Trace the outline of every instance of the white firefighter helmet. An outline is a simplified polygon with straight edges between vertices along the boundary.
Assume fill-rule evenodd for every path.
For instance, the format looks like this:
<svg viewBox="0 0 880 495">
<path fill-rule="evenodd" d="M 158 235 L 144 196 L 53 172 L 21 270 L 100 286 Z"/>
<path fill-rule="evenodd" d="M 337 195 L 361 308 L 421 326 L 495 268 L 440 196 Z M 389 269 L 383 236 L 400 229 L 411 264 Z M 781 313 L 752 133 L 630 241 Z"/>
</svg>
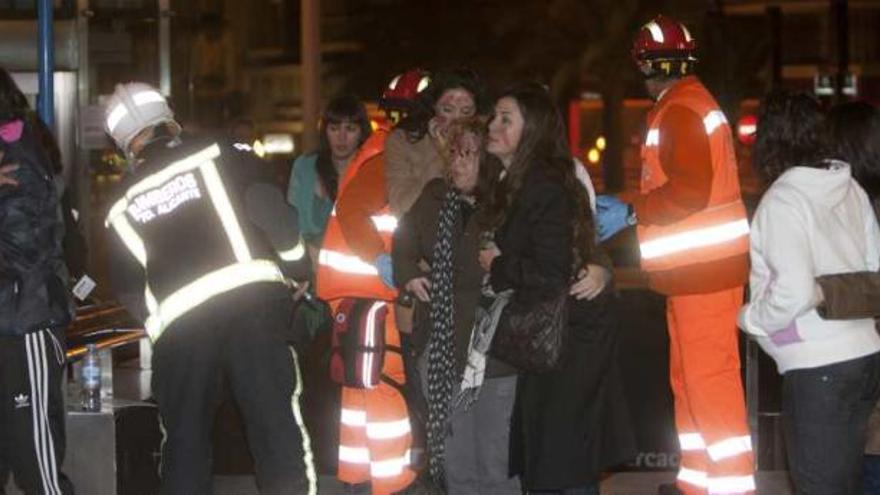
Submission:
<svg viewBox="0 0 880 495">
<path fill-rule="evenodd" d="M 165 122 L 175 123 L 173 114 L 164 96 L 156 89 L 148 84 L 137 82 L 132 82 L 124 84 L 117 84 L 114 93 L 109 99 L 105 108 L 105 130 L 113 139 L 119 148 L 127 154 L 131 140 L 142 131 Z"/>
</svg>

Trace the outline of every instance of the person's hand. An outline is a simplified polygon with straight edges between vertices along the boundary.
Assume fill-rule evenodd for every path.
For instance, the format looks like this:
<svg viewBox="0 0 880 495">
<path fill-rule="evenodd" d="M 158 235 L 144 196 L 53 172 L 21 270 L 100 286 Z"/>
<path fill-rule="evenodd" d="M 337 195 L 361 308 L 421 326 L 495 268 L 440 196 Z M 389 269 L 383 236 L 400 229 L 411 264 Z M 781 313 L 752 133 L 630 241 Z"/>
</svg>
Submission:
<svg viewBox="0 0 880 495">
<path fill-rule="evenodd" d="M 812 296 L 811 305 L 812 307 L 817 308 L 824 306 L 825 303 L 824 292 L 821 285 L 817 283 L 814 283 L 813 298 Z"/>
<path fill-rule="evenodd" d="M 594 264 L 590 264 L 580 270 L 578 274 L 578 280 L 571 286 L 569 294 L 580 300 L 586 299 L 592 300 L 604 290 L 611 278 L 611 272 L 603 266 Z"/>
<path fill-rule="evenodd" d="M 390 254 L 384 253 L 377 257 L 373 264 L 376 268 L 380 277 L 385 285 L 391 288 L 395 288 L 393 276 L 393 266 Z"/>
<path fill-rule="evenodd" d="M 0 167 L 0 186 L 7 185 L 18 186 L 18 181 L 11 177 L 11 173 L 19 169 L 19 165 L 15 163 L 12 164 L 8 164 Z M 1 162 L 4 155 L 4 152 L 0 151 L 0 160 Z"/>
<path fill-rule="evenodd" d="M 616 197 L 608 195 L 601 195 L 597 197 L 597 214 L 596 216 L 599 240 L 603 242 L 631 224 L 628 220 L 629 212 L 628 205 Z"/>
<path fill-rule="evenodd" d="M 413 293 L 419 300 L 426 303 L 430 302 L 430 292 L 431 285 L 429 280 L 425 277 L 418 277 L 410 280 L 405 286 L 406 290 Z"/>
<path fill-rule="evenodd" d="M 501 251 L 494 245 L 492 245 L 479 251 L 479 262 L 484 271 L 488 272 L 491 270 L 491 266 L 494 259 L 501 255 Z"/>
</svg>

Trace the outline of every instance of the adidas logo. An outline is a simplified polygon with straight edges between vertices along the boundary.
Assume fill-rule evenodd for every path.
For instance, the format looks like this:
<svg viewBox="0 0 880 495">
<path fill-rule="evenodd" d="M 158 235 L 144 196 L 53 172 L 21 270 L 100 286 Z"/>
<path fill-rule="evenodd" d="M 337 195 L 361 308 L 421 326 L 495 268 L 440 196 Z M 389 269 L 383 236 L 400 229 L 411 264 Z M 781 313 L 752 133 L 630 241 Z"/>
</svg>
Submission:
<svg viewBox="0 0 880 495">
<path fill-rule="evenodd" d="M 15 407 L 17 409 L 24 408 L 30 406 L 29 399 L 28 395 L 24 394 L 20 394 L 14 397 Z"/>
</svg>

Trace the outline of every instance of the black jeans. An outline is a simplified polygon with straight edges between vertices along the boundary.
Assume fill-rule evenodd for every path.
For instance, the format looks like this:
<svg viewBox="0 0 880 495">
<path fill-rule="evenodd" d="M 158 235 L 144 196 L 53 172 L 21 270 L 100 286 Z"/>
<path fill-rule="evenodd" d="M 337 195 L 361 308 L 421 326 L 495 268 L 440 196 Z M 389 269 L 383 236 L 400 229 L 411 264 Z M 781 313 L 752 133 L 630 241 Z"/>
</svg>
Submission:
<svg viewBox="0 0 880 495">
<path fill-rule="evenodd" d="M 848 495 L 861 493 L 861 474 L 863 453 L 865 446 L 867 421 L 880 395 L 880 352 L 861 358 L 816 368 L 789 371 L 783 377 L 783 412 L 784 430 L 790 473 L 798 495 Z"/>
</svg>

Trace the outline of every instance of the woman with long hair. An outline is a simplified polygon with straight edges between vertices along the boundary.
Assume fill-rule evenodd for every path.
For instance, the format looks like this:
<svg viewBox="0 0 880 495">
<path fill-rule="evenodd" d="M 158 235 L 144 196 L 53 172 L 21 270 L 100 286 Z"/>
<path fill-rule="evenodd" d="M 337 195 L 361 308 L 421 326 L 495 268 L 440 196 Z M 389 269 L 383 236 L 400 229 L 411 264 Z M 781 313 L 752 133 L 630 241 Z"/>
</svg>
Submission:
<svg viewBox="0 0 880 495">
<path fill-rule="evenodd" d="M 343 95 L 332 99 L 328 104 L 321 118 L 319 129 L 319 146 L 317 151 L 302 155 L 295 160 L 291 171 L 288 192 L 288 202 L 297 209 L 300 230 L 314 262 L 321 243 L 328 218 L 335 202 L 339 178 L 343 175 L 348 165 L 361 145 L 371 133 L 371 125 L 365 108 L 362 102 L 352 95 Z"/>
<path fill-rule="evenodd" d="M 428 86 L 419 95 L 416 103 L 407 115 L 396 127 L 385 143 L 386 163 L 386 176 L 390 207 L 395 214 L 402 215 L 412 206 L 426 184 L 431 180 L 443 176 L 445 167 L 441 151 L 444 147 L 445 135 L 449 125 L 457 120 L 470 118 L 484 113 L 486 105 L 485 87 L 477 74 L 466 67 L 452 70 L 440 71 L 433 76 Z"/>
<path fill-rule="evenodd" d="M 488 151 L 504 164 L 503 177 L 496 188 L 487 212 L 495 243 L 480 252 L 480 265 L 488 272 L 491 288 L 496 293 L 512 288 L 513 294 L 508 305 L 527 305 L 553 297 L 570 286 L 578 269 L 597 257 L 596 235 L 586 189 L 576 176 L 574 160 L 568 150 L 563 120 L 546 89 L 536 84 L 522 84 L 505 91 L 497 101 L 489 128 Z M 633 453 L 627 408 L 620 387 L 617 366 L 617 327 L 608 289 L 592 299 L 569 297 L 568 342 L 560 367 L 545 373 L 520 372 L 511 435 L 511 464 L 529 493 L 597 494 L 600 472 L 604 467 L 624 461 Z"/>
<path fill-rule="evenodd" d="M 880 229 L 866 193 L 853 178 L 850 164 L 837 159 L 827 143 L 824 114 L 815 98 L 802 92 L 776 91 L 767 96 L 762 104 L 753 159 L 756 167 L 771 184 L 755 212 L 750 234 L 750 301 L 740 310 L 739 325 L 774 359 L 783 378 L 782 395 L 783 429 L 790 473 L 797 493 L 850 494 L 861 492 L 860 478 L 867 420 L 880 394 L 880 341 L 872 318 L 833 320 L 823 318 L 818 311 L 821 297 L 814 280 L 828 274 L 877 270 L 880 265 Z"/>
<path fill-rule="evenodd" d="M 451 495 L 482 493 L 520 495 L 519 479 L 508 474 L 509 425 L 516 383 L 516 369 L 490 357 L 484 366 L 479 394 L 474 394 L 473 400 L 458 400 L 467 368 L 473 364 L 471 344 L 484 274 L 477 262 L 482 224 L 480 205 L 485 201 L 500 171 L 500 163 L 485 151 L 485 125 L 475 118 L 451 124 L 443 154 L 448 164 L 448 174 L 428 183 L 413 206 L 403 217 L 395 234 L 393 246 L 394 272 L 398 285 L 413 293 L 416 299 L 416 314 L 413 336 L 414 346 L 426 369 L 424 394 L 427 398 L 429 473 Z"/>
</svg>

